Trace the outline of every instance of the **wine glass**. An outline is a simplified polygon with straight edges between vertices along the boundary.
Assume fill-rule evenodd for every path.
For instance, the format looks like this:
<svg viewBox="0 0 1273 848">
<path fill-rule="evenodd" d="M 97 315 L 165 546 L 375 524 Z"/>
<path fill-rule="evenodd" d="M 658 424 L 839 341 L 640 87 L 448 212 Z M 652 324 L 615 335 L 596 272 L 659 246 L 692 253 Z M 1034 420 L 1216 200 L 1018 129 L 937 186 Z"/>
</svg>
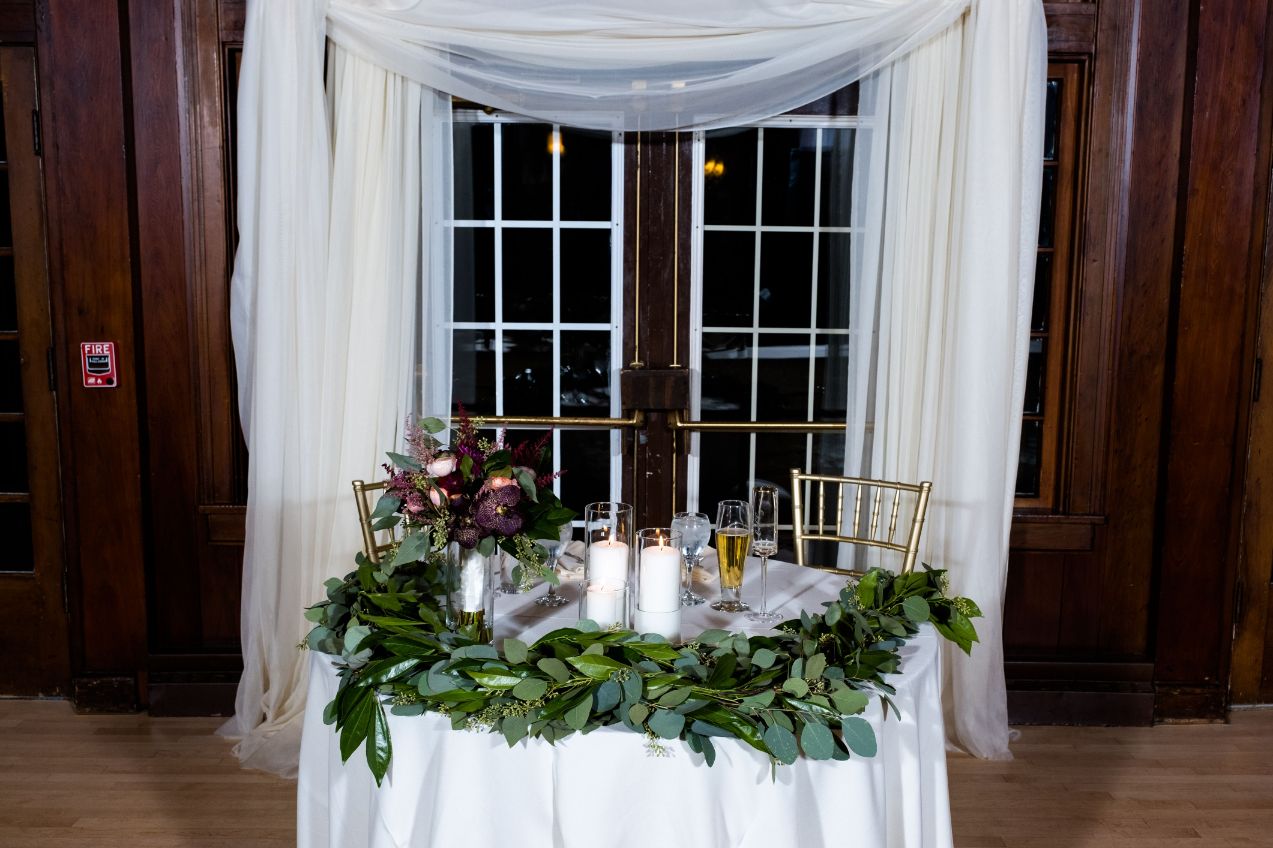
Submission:
<svg viewBox="0 0 1273 848">
<path fill-rule="evenodd" d="M 746 558 L 751 539 L 751 517 L 749 504 L 740 500 L 724 500 L 718 506 L 716 537 L 721 586 L 721 598 L 710 605 L 712 609 L 728 612 L 743 612 L 751 608 L 740 599 Z"/>
<path fill-rule="evenodd" d="M 555 572 L 558 563 L 573 535 L 573 526 L 569 522 L 559 527 L 559 537 L 555 540 L 542 540 L 549 553 L 548 567 Z M 536 600 L 535 604 L 543 607 L 554 608 L 562 606 L 570 602 L 564 597 L 556 593 L 556 585 L 550 581 L 546 581 L 548 586 L 547 593 Z"/>
<path fill-rule="evenodd" d="M 753 488 L 751 505 L 753 519 L 751 529 L 751 542 L 752 552 L 761 559 L 762 579 L 760 609 L 748 613 L 746 617 L 750 621 L 762 623 L 772 623 L 780 617 L 778 613 L 769 610 L 767 604 L 767 568 L 768 558 L 777 552 L 777 492 L 773 486 L 759 485 Z"/>
<path fill-rule="evenodd" d="M 703 550 L 709 541 L 711 530 L 710 519 L 706 514 L 699 512 L 677 512 L 671 523 L 672 530 L 680 532 L 681 549 L 685 562 L 685 575 L 684 590 L 681 596 L 682 606 L 694 606 L 704 603 L 705 599 L 692 591 L 692 570 L 701 560 Z"/>
</svg>

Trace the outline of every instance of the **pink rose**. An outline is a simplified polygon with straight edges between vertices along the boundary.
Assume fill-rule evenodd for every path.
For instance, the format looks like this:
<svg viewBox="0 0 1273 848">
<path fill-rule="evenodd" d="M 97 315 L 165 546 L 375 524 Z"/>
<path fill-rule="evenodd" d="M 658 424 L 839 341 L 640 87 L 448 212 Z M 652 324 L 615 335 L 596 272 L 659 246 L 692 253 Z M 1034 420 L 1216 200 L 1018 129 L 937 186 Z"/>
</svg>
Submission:
<svg viewBox="0 0 1273 848">
<path fill-rule="evenodd" d="M 445 501 L 446 495 L 440 488 L 430 488 L 428 492 L 429 499 L 433 506 L 438 507 L 442 506 Z"/>
<path fill-rule="evenodd" d="M 516 480 L 512 477 L 507 477 L 500 476 L 488 478 L 484 486 L 490 490 L 496 490 L 513 485 L 518 485 Z"/>
<path fill-rule="evenodd" d="M 453 454 L 444 452 L 437 455 L 435 459 L 427 465 L 425 470 L 428 475 L 435 478 L 441 478 L 446 477 L 453 473 L 457 467 L 457 460 Z"/>
</svg>

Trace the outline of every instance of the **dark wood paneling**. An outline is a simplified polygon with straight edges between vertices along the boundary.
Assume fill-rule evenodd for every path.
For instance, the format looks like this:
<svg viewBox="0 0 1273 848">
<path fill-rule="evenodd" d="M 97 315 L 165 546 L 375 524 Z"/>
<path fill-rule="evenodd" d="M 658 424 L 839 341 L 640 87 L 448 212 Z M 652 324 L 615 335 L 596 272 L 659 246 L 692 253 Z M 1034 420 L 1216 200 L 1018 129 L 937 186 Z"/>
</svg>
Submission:
<svg viewBox="0 0 1273 848">
<path fill-rule="evenodd" d="M 1095 3 L 1061 2 L 1050 2 L 1044 4 L 1047 26 L 1049 51 L 1054 54 L 1077 53 L 1091 53 L 1095 48 L 1097 7 Z"/>
<path fill-rule="evenodd" d="M 1157 680 L 1164 686 L 1203 690 L 1226 685 L 1231 633 L 1230 615 L 1235 568 L 1232 526 L 1241 471 L 1234 443 L 1248 398 L 1241 383 L 1251 301 L 1258 275 L 1252 267 L 1252 223 L 1264 210 L 1263 199 L 1256 196 L 1256 162 L 1267 7 L 1242 0 L 1218 0 L 1197 16 L 1197 52 L 1187 174 L 1182 255 L 1177 302 L 1178 315 L 1171 388 L 1159 600 L 1157 612 Z M 1207 709 L 1224 700 L 1201 696 L 1181 699 L 1186 709 Z"/>
<path fill-rule="evenodd" d="M 141 358 L 134 318 L 135 307 L 128 162 L 120 10 L 116 4 L 76 0 L 61 0 L 38 5 L 38 56 L 41 84 L 51 276 L 57 322 L 65 499 L 75 602 L 71 613 L 80 630 L 73 672 L 81 675 L 118 672 L 131 679 L 144 665 L 147 626 L 144 567 L 141 436 L 138 421 Z M 78 385 L 80 341 L 115 341 L 121 370 L 118 388 L 86 390 Z"/>
</svg>

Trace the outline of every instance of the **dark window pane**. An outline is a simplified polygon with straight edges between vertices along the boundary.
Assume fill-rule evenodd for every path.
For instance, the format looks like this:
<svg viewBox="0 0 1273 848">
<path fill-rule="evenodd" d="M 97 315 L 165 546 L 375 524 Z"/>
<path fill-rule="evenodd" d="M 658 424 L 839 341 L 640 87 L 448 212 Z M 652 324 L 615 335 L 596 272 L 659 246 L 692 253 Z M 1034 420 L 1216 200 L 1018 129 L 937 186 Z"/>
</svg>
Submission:
<svg viewBox="0 0 1273 848">
<path fill-rule="evenodd" d="M 0 422 L 0 492 L 27 492 L 28 486 L 25 428 L 25 423 L 21 421 L 15 422 Z"/>
<path fill-rule="evenodd" d="M 456 330 L 453 335 L 453 404 L 463 404 L 474 414 L 480 413 L 493 414 L 496 408 L 494 330 Z"/>
<path fill-rule="evenodd" d="M 762 420 L 807 420 L 810 343 L 809 335 L 761 334 L 759 340 L 757 371 L 757 419 Z"/>
<path fill-rule="evenodd" d="M 562 322 L 586 322 L 609 323 L 611 316 L 611 230 L 595 230 L 561 229 L 560 234 L 560 285 L 561 289 L 560 312 Z"/>
<path fill-rule="evenodd" d="M 552 157 L 550 151 L 551 126 L 542 124 L 503 124 L 502 129 L 502 157 L 503 163 L 502 202 L 502 216 L 504 220 L 549 220 L 552 213 Z"/>
<path fill-rule="evenodd" d="M 17 340 L 2 340 L 0 344 L 0 412 L 22 412 L 23 406 L 20 366 L 20 357 Z"/>
<path fill-rule="evenodd" d="M 560 435 L 561 452 L 560 467 L 566 471 L 561 478 L 561 499 L 564 505 L 576 511 L 581 519 L 584 506 L 588 503 L 610 499 L 610 430 L 561 430 Z"/>
<path fill-rule="evenodd" d="M 1053 256 L 1049 253 L 1041 253 L 1037 255 L 1036 266 L 1036 275 L 1032 308 L 1031 330 L 1037 332 L 1047 332 L 1049 324 L 1051 293 Z"/>
<path fill-rule="evenodd" d="M 763 163 L 762 224 L 773 226 L 808 226 L 813 224 L 815 172 L 817 158 L 816 129 L 784 129 L 766 128 L 763 137 Z"/>
<path fill-rule="evenodd" d="M 1031 338 L 1028 358 L 1024 406 L 1024 414 L 1036 415 L 1044 413 L 1044 399 L 1046 367 L 1046 338 Z"/>
<path fill-rule="evenodd" d="M 551 415 L 553 406 L 552 343 L 551 331 L 505 331 L 504 382 L 504 410 L 507 415 Z"/>
<path fill-rule="evenodd" d="M 700 437 L 700 485 L 698 509 L 708 515 L 714 523 L 719 502 L 726 499 L 749 499 L 748 479 L 749 435 L 737 433 L 703 433 Z"/>
<path fill-rule="evenodd" d="M 5 124 L 3 120 L 3 98 L 0 96 L 0 160 L 8 162 L 7 149 L 7 136 Z"/>
<path fill-rule="evenodd" d="M 703 319 L 706 326 L 750 326 L 752 322 L 752 311 L 754 284 L 754 234 L 745 232 L 708 232 L 704 233 L 703 277 L 704 281 Z"/>
<path fill-rule="evenodd" d="M 826 329 L 850 329 L 850 270 L 852 235 L 845 233 L 820 233 L 819 240 L 817 326 Z"/>
<path fill-rule="evenodd" d="M 9 176 L 7 171 L 0 171 L 0 247 L 9 248 L 13 246 L 12 227 L 9 188 Z"/>
<path fill-rule="evenodd" d="M 812 233 L 761 233 L 761 283 L 759 303 L 759 324 L 766 327 L 808 327 L 810 320 L 812 276 L 813 238 Z"/>
<path fill-rule="evenodd" d="M 0 257 L 0 331 L 13 331 L 17 330 L 16 299 L 16 285 L 14 265 L 14 260 L 12 256 Z"/>
<path fill-rule="evenodd" d="M 609 332 L 560 331 L 560 362 L 561 414 L 568 416 L 589 415 L 606 418 L 610 413 L 611 337 Z"/>
<path fill-rule="evenodd" d="M 1050 161 L 1056 160 L 1059 146 L 1060 112 L 1062 89 L 1062 78 L 1052 78 L 1047 81 L 1046 97 L 1043 158 Z"/>
<path fill-rule="evenodd" d="M 560 170 L 561 188 L 561 220 L 611 220 L 611 187 L 612 137 L 610 133 L 563 128 L 560 135 L 562 149 Z"/>
<path fill-rule="evenodd" d="M 1036 498 L 1040 496 L 1040 471 L 1043 423 L 1039 421 L 1027 421 L 1022 424 L 1021 447 L 1015 493 L 1017 497 Z"/>
<path fill-rule="evenodd" d="M 848 369 L 850 350 L 850 336 L 818 334 L 815 343 L 813 411 L 814 420 L 829 421 L 844 421 L 847 415 Z"/>
<path fill-rule="evenodd" d="M 4 544 L 0 546 L 0 571 L 34 571 L 34 562 L 32 540 L 30 504 L 25 503 L 0 503 L 0 539 L 4 539 Z"/>
<path fill-rule="evenodd" d="M 494 228 L 469 228 L 457 227 L 454 231 L 454 300 L 453 313 L 455 321 L 494 321 Z"/>
<path fill-rule="evenodd" d="M 756 224 L 756 149 L 757 130 L 736 128 L 708 131 L 705 138 L 704 218 L 705 224 Z"/>
<path fill-rule="evenodd" d="M 552 321 L 552 230 L 537 229 L 503 229 L 503 321 L 544 323 Z"/>
<path fill-rule="evenodd" d="M 1057 166 L 1047 165 L 1043 170 L 1038 243 L 1040 247 L 1053 247 L 1056 210 L 1057 178 Z"/>
<path fill-rule="evenodd" d="M 849 129 L 824 129 L 822 134 L 821 210 L 819 223 L 823 226 L 844 227 L 851 226 L 853 160 L 856 132 Z"/>
<path fill-rule="evenodd" d="M 701 415 L 705 419 L 750 420 L 751 370 L 751 333 L 727 334 L 704 333 L 701 381 Z"/>
<path fill-rule="evenodd" d="M 494 162 L 493 145 L 494 125 L 458 122 L 454 126 L 454 214 L 457 219 L 473 219 L 488 220 L 494 218 Z"/>
</svg>

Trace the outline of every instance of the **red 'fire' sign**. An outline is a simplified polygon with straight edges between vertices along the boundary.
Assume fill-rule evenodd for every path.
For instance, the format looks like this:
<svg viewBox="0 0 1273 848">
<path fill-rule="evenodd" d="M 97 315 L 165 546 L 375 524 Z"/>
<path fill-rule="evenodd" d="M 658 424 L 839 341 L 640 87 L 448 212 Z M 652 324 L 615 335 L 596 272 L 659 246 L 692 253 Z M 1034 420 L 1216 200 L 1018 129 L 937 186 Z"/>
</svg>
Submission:
<svg viewBox="0 0 1273 848">
<path fill-rule="evenodd" d="M 82 342 L 81 347 L 83 387 L 96 388 L 116 387 L 118 382 L 116 354 L 114 342 Z"/>
</svg>

